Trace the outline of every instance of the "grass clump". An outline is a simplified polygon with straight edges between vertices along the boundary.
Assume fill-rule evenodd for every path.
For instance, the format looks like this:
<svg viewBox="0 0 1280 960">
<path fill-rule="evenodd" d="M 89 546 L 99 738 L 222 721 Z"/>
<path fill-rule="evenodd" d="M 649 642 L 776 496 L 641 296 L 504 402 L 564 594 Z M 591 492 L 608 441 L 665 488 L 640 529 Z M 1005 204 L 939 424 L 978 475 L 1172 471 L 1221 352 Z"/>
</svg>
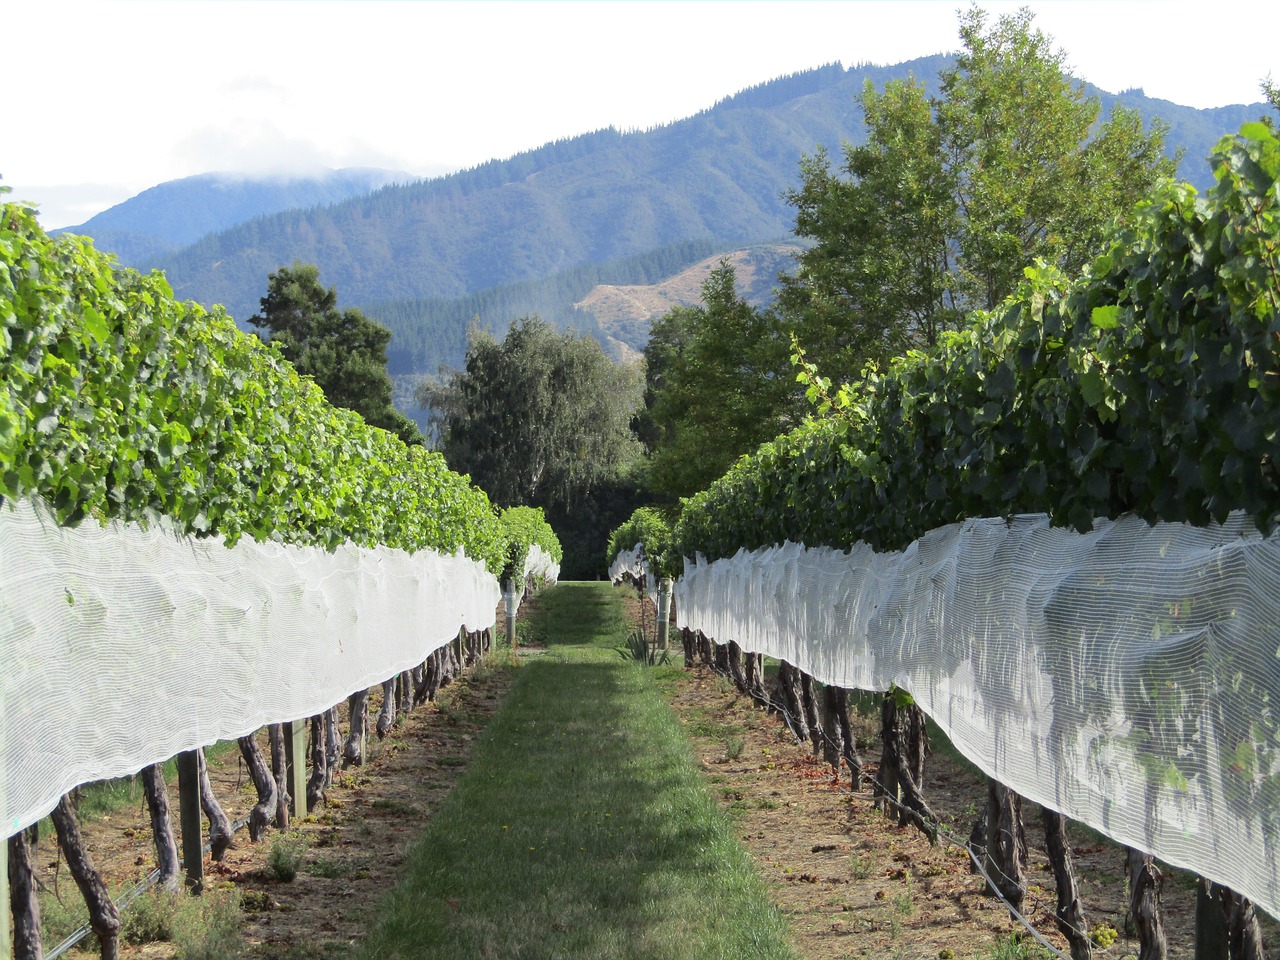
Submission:
<svg viewBox="0 0 1280 960">
<path fill-rule="evenodd" d="M 155 888 L 135 898 L 121 913 L 120 939 L 125 943 L 138 945 L 155 942 L 171 941 L 174 937 L 175 920 L 181 901 L 186 896 L 176 892 Z"/>
<path fill-rule="evenodd" d="M 660 673 L 619 657 L 615 651 L 628 632 L 620 601 L 608 584 L 563 584 L 539 596 L 539 630 L 548 638 L 549 652 L 520 666 L 514 688 L 482 737 L 469 768 L 409 853 L 404 880 L 386 901 L 381 920 L 355 954 L 363 958 L 590 957 L 594 960 L 722 960 L 792 958 L 785 920 L 771 904 L 728 819 L 703 785 L 686 738 L 659 690 Z"/>
<path fill-rule="evenodd" d="M 88 911 L 83 899 L 73 884 L 67 884 L 68 890 L 64 887 L 64 895 L 61 899 L 51 891 L 40 891 L 37 895 L 40 913 L 41 941 L 51 947 L 57 945 L 88 923 Z M 0 922 L 8 922 L 7 912 L 0 915 Z M 2 906 L 6 912 L 10 904 L 6 903 Z"/>
<path fill-rule="evenodd" d="M 670 663 L 671 659 L 669 651 L 658 647 L 656 641 L 651 641 L 642 630 L 634 630 L 629 632 L 622 646 L 618 648 L 619 655 L 625 660 L 631 660 L 647 666 L 664 666 Z"/>
<path fill-rule="evenodd" d="M 179 903 L 172 921 L 172 941 L 176 946 L 175 960 L 235 960 L 243 955 L 244 946 L 240 933 L 241 906 L 239 892 L 233 889 L 212 889 L 197 897 L 178 894 Z"/>
<path fill-rule="evenodd" d="M 307 872 L 311 875 L 323 878 L 334 879 L 346 878 L 350 873 L 349 868 L 335 860 L 324 857 L 318 857 L 306 866 Z"/>
<path fill-rule="evenodd" d="M 306 841 L 296 832 L 274 836 L 265 859 L 265 869 L 268 876 L 277 882 L 288 883 L 296 879 L 306 851 Z"/>
<path fill-rule="evenodd" d="M 1054 955 L 1033 939 L 1025 937 L 1019 932 L 1014 932 L 1000 938 L 980 956 L 985 960 L 1055 960 Z"/>
</svg>

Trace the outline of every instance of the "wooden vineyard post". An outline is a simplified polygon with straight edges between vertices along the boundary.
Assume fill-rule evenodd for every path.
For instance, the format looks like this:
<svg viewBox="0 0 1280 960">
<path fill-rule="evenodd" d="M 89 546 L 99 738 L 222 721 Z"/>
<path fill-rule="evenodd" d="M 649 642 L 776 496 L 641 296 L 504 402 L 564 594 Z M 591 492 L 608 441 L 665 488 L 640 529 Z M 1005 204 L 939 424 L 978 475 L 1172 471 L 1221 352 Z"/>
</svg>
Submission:
<svg viewBox="0 0 1280 960">
<path fill-rule="evenodd" d="M 199 760 L 196 751 L 183 751 L 176 758 L 179 786 L 179 819 L 182 838 L 182 856 L 186 887 L 194 896 L 203 893 L 203 853 L 201 817 Z"/>
<path fill-rule="evenodd" d="M 7 835 L 4 840 L 0 842 L 0 960 L 12 960 L 13 956 L 11 929 L 11 915 L 8 873 L 8 840 Z"/>
<path fill-rule="evenodd" d="M 284 723 L 284 736 L 290 798 L 290 814 L 292 820 L 300 821 L 307 816 L 306 801 L 307 778 L 306 773 L 306 719 Z"/>
</svg>

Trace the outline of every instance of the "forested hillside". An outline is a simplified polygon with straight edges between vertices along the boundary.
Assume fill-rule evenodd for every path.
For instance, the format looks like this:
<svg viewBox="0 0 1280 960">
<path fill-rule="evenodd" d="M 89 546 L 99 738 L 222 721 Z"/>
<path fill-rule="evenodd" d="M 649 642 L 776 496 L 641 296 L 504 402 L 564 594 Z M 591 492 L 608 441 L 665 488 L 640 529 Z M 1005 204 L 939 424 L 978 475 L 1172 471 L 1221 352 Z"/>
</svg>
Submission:
<svg viewBox="0 0 1280 960">
<path fill-rule="evenodd" d="M 537 315 L 559 329 L 570 328 L 595 337 L 613 357 L 620 358 L 642 352 L 649 336 L 649 319 L 675 306 L 691 306 L 700 300 L 702 281 L 723 256 L 736 265 L 744 298 L 760 306 L 770 301 L 778 274 L 792 267 L 796 243 L 776 243 L 729 250 L 708 241 L 689 241 L 603 265 L 585 264 L 552 276 L 498 287 L 457 299 L 422 299 L 370 303 L 363 311 L 392 332 L 388 368 L 394 376 L 413 376 L 462 365 L 470 323 L 500 335 L 512 319 Z"/>
<path fill-rule="evenodd" d="M 407 182 L 416 178 L 405 172 L 367 168 L 347 168 L 304 176 L 253 176 L 224 173 L 208 173 L 159 184 L 97 215 L 82 224 L 54 231 L 50 234 L 71 233 L 93 237 L 97 249 L 114 254 L 124 265 L 140 267 L 177 251 L 212 232 L 224 230 L 247 220 L 285 210 L 334 203 L 371 192 L 392 182 Z"/>
<path fill-rule="evenodd" d="M 650 130 L 625 133 L 605 128 L 443 178 L 391 187 L 334 206 L 282 212 L 212 235 L 160 262 L 179 296 L 223 304 L 240 320 L 255 311 L 268 272 L 297 260 L 314 263 L 347 303 L 366 306 L 413 299 L 450 300 L 494 288 L 552 276 L 584 264 L 603 264 L 692 240 L 726 250 L 789 235 L 795 217 L 782 192 L 798 182 L 800 155 L 862 139 L 861 114 L 854 100 L 867 79 L 878 85 L 910 73 L 931 89 L 948 58 L 936 56 L 887 67 L 829 65 L 745 90 L 692 117 Z M 1186 150 L 1181 172 L 1193 182 L 1206 183 L 1209 170 L 1202 160 L 1219 136 L 1262 114 L 1261 105 L 1198 111 L 1132 93 L 1103 97 L 1104 116 L 1114 100 L 1137 108 L 1148 121 L 1159 117 L 1170 124 L 1169 146 Z M 481 317 L 499 328 L 512 317 Z M 389 317 L 390 308 L 369 311 Z"/>
</svg>

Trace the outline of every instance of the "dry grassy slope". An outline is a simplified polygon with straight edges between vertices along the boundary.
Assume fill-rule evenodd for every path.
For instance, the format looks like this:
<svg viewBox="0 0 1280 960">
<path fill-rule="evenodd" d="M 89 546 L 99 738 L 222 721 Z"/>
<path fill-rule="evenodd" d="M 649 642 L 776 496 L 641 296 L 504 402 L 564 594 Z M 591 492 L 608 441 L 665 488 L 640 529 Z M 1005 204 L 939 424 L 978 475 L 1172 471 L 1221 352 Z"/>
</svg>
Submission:
<svg viewBox="0 0 1280 960">
<path fill-rule="evenodd" d="M 776 243 L 759 245 L 708 258 L 659 283 L 651 285 L 597 285 L 574 307 L 591 311 L 609 338 L 605 348 L 625 359 L 632 358 L 642 351 L 647 340 L 651 321 L 677 306 L 694 306 L 700 302 L 703 284 L 722 259 L 728 259 L 734 268 L 739 295 L 751 303 L 761 306 L 770 300 L 779 273 L 789 269 L 794 255 L 801 247 L 795 243 Z"/>
</svg>

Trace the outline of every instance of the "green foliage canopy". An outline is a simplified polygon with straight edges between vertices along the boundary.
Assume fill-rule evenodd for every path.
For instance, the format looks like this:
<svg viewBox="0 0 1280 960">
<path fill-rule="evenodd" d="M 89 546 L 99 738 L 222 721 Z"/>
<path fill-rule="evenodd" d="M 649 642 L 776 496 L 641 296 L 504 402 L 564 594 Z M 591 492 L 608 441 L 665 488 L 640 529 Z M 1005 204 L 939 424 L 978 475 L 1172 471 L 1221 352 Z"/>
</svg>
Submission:
<svg viewBox="0 0 1280 960">
<path fill-rule="evenodd" d="M 282 268 L 269 275 L 267 295 L 261 299 L 261 313 L 250 317 L 249 322 L 266 332 L 285 358 L 303 375 L 312 377 L 332 404 L 356 411 L 369 423 L 394 432 L 406 443 L 419 444 L 423 442 L 415 424 L 396 410 L 392 402 L 393 383 L 387 371 L 387 348 L 392 334 L 354 308 L 338 310 L 336 290 L 321 286 L 317 266 L 295 262 L 291 268 Z"/>
<path fill-rule="evenodd" d="M 275 347 L 239 332 L 225 312 L 175 300 L 163 276 L 119 268 L 80 236 L 47 237 L 30 208 L 9 204 L 0 207 L 0 496 L 39 495 L 63 524 L 114 518 L 145 523 L 163 515 L 188 535 L 222 534 L 230 545 L 242 536 L 332 548 L 344 542 L 454 552 L 461 548 L 496 575 L 505 563 L 506 544 L 486 494 L 448 470 L 442 456 L 405 443 L 350 411 L 332 406 L 313 382 L 300 376 Z"/>
<path fill-rule="evenodd" d="M 516 505 L 500 512 L 499 519 L 507 544 L 507 563 L 502 572 L 501 578 L 504 583 L 514 578 L 519 578 L 525 569 L 527 559 L 532 547 L 538 546 L 558 563 L 563 560 L 563 549 L 551 526 L 547 523 L 542 508 Z"/>
<path fill-rule="evenodd" d="M 914 79 L 890 81 L 880 93 L 868 82 L 860 99 L 867 127 L 867 142 L 858 148 L 846 143 L 840 170 L 822 150 L 801 162 L 801 185 L 786 195 L 796 210 L 796 233 L 815 242 L 800 258 L 796 275 L 784 279 L 779 305 L 807 351 L 829 376 L 852 376 L 868 361 L 883 363 L 908 349 L 936 344 L 942 331 L 955 327 L 971 309 L 992 309 L 1015 290 L 1025 266 L 1037 258 L 1074 273 L 1093 256 L 1110 221 L 1130 208 L 1160 177 L 1171 176 L 1176 164 L 1162 155 L 1165 128 L 1157 123 L 1146 133 L 1137 112 L 1118 107 L 1099 124 L 1099 104 L 1065 75 L 1065 57 L 1033 23 L 1029 10 L 1000 17 L 990 26 L 982 10 L 975 6 L 960 15 L 961 54 L 941 75 L 941 96 L 931 99 Z"/>
<path fill-rule="evenodd" d="M 653 507 L 641 507 L 636 509 L 628 519 L 610 534 L 605 563 L 610 566 L 621 552 L 641 546 L 650 571 L 657 577 L 676 577 L 680 572 L 680 558 L 673 548 L 673 529 L 670 521 L 664 513 Z"/>
<path fill-rule="evenodd" d="M 788 344 L 771 312 L 758 310 L 736 295 L 734 268 L 723 259 L 702 287 L 702 305 L 690 308 L 678 307 L 654 321 L 646 350 L 646 407 L 638 427 L 651 451 L 648 463 L 648 486 L 659 495 L 674 499 L 703 490 L 737 458 L 780 431 L 784 407 L 795 392 L 788 364 Z"/>
<path fill-rule="evenodd" d="M 444 380 L 424 380 L 417 393 L 419 402 L 430 408 L 446 460 L 458 471 L 467 473 L 501 506 L 540 505 L 554 510 L 571 507 L 598 486 L 625 471 L 639 451 L 628 426 L 639 399 L 639 373 L 634 367 L 612 363 L 596 341 L 568 331 L 560 334 L 535 316 L 513 323 L 502 341 L 476 331 L 469 348 L 465 369 Z"/>
<path fill-rule="evenodd" d="M 701 552 L 710 559 L 785 541 L 846 547 L 860 540 L 880 549 L 899 549 L 929 529 L 969 517 L 1044 511 L 1058 524 L 1088 529 L 1095 518 L 1134 512 L 1147 519 L 1204 524 L 1242 508 L 1267 532 L 1280 520 L 1280 156 L 1280 142 L 1264 124 L 1255 123 L 1221 142 L 1213 158 L 1217 183 L 1203 199 L 1188 185 L 1165 182 L 1111 231 L 1101 255 L 1070 285 L 1059 269 L 1041 261 L 996 311 L 975 311 L 966 327 L 943 334 L 932 351 L 911 351 L 883 372 L 837 390 L 810 364 L 802 375 L 832 412 L 762 446 L 685 506 L 676 527 L 676 550 L 685 557 Z"/>
</svg>

